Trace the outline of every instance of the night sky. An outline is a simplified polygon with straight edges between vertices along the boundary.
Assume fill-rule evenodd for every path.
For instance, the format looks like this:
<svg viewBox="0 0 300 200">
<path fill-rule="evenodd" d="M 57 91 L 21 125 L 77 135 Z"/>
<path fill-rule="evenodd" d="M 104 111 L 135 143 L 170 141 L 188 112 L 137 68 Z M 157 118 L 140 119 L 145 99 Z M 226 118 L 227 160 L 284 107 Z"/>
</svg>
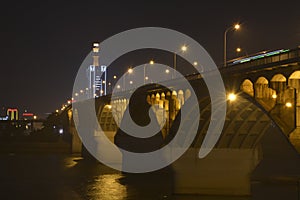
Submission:
<svg viewBox="0 0 300 200">
<path fill-rule="evenodd" d="M 300 1 L 252 1 L 186 1 L 163 1 L 81 1 L 77 3 L 73 1 L 40 1 L 34 2 L 28 1 L 12 2 L 1 5 L 0 11 L 1 19 L 1 35 L 0 39 L 1 59 L 1 72 L 0 79 L 1 83 L 0 106 L 16 107 L 22 110 L 26 109 L 42 116 L 57 109 L 71 97 L 73 84 L 77 71 L 86 55 L 90 52 L 92 43 L 96 40 L 100 42 L 113 35 L 132 28 L 151 26 L 170 28 L 188 35 L 200 43 L 209 53 L 215 61 L 217 65 L 221 65 L 223 57 L 223 36 L 225 29 L 238 21 L 242 26 L 240 31 L 228 33 L 228 59 L 236 57 L 235 48 L 239 46 L 248 54 L 266 50 L 285 48 L 296 48 L 300 43 Z M 118 66 L 114 70 L 123 72 L 122 66 Z M 128 60 L 128 64 L 134 61 Z"/>
</svg>

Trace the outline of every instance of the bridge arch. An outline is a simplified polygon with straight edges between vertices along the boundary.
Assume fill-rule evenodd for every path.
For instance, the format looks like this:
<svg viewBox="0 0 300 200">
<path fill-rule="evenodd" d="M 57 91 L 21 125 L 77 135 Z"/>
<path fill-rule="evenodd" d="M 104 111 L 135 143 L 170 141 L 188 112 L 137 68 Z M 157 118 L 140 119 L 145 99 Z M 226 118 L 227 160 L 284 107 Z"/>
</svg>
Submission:
<svg viewBox="0 0 300 200">
<path fill-rule="evenodd" d="M 285 89 L 286 91 L 287 82 L 287 78 L 282 74 L 276 74 L 272 77 L 271 82 L 271 88 L 274 89 L 276 93 L 275 92 L 273 96 L 276 100 L 277 105 L 278 104 L 282 104 L 284 100 L 283 97 Z"/>
<path fill-rule="evenodd" d="M 294 71 L 289 77 L 288 81 L 288 85 L 294 88 L 299 89 L 300 87 L 300 70 L 296 70 L 298 71 Z"/>
<path fill-rule="evenodd" d="M 253 97 L 254 95 L 254 89 L 252 81 L 248 79 L 245 79 L 242 83 L 240 87 L 241 91 L 242 91 Z"/>
<path fill-rule="evenodd" d="M 256 81 L 254 86 L 254 90 L 255 98 L 267 111 L 271 110 L 275 105 L 277 96 L 275 90 L 269 87 L 269 80 L 266 78 L 262 76 L 260 76 Z"/>
<path fill-rule="evenodd" d="M 255 98 L 257 99 L 261 99 L 268 98 L 269 96 L 268 91 L 269 87 L 269 83 L 268 79 L 262 76 L 260 77 L 256 80 L 254 88 L 255 92 Z"/>
<path fill-rule="evenodd" d="M 288 99 L 285 101 L 290 101 L 287 103 L 290 103 L 291 107 L 294 108 L 294 112 L 295 114 L 293 115 L 294 119 L 294 124 L 295 128 L 293 132 L 290 134 L 290 138 L 294 138 L 299 139 L 300 137 L 300 70 L 296 70 L 298 71 L 294 71 L 289 77 L 288 81 L 289 93 L 286 95 Z"/>
<path fill-rule="evenodd" d="M 267 78 L 263 76 L 259 76 L 261 77 L 258 77 L 255 83 L 258 84 L 269 84 L 269 82 Z"/>
<path fill-rule="evenodd" d="M 277 74 L 272 77 L 271 82 L 286 82 L 287 79 L 286 78 L 283 74 Z"/>
</svg>

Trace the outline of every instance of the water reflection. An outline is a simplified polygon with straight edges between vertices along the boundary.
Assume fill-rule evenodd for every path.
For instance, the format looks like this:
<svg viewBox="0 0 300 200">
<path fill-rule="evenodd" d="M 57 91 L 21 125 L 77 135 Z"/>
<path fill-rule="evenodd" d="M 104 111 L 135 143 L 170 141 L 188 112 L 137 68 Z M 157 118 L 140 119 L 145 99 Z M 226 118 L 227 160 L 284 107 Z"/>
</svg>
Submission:
<svg viewBox="0 0 300 200">
<path fill-rule="evenodd" d="M 93 198 L 91 199 L 116 200 L 121 200 L 126 199 L 127 195 L 127 193 L 126 186 L 122 185 L 117 181 L 123 176 L 119 174 L 104 174 L 106 175 L 101 175 L 96 178 L 95 178 L 94 182 L 90 185 L 88 191 L 87 191 L 89 195 L 87 195 Z"/>
<path fill-rule="evenodd" d="M 0 176 L 1 180 L 0 185 L 1 199 L 55 199 L 90 200 L 94 199 L 109 200 L 167 200 L 171 199 L 178 200 L 261 200 L 267 199 L 278 200 L 284 199 L 295 200 L 299 198 L 300 190 L 295 180 L 286 180 L 282 178 L 274 183 L 269 181 L 265 182 L 257 181 L 252 183 L 252 195 L 247 197 L 223 196 L 183 195 L 177 195 L 172 193 L 172 185 L 173 181 L 168 170 L 157 172 L 159 173 L 139 174 L 135 175 L 123 174 L 97 162 L 91 162 L 81 158 L 82 157 L 55 155 L 17 155 L 13 156 L 7 155 L 0 155 L 1 164 L 0 167 Z"/>
<path fill-rule="evenodd" d="M 81 157 L 66 157 L 68 158 L 64 158 L 63 162 L 63 166 L 66 168 L 71 168 L 78 164 L 78 160 L 79 161 L 84 159 Z"/>
</svg>

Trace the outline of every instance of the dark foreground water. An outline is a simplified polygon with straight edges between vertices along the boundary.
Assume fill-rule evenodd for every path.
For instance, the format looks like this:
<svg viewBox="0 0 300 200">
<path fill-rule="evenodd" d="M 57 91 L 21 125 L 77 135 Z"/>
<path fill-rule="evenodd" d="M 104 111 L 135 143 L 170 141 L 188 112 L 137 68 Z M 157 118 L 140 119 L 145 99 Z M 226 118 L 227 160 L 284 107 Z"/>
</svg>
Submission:
<svg viewBox="0 0 300 200">
<path fill-rule="evenodd" d="M 176 195 L 172 194 L 172 180 L 168 173 L 164 173 L 138 176 L 128 176 L 93 161 L 88 161 L 76 156 L 53 154 L 0 154 L 0 199 L 67 199 L 77 200 L 80 199 L 122 200 L 132 199 L 134 200 L 147 199 L 162 199 L 189 200 L 193 199 L 208 200 L 215 200 L 219 199 L 224 200 L 277 199 L 294 200 L 298 199 L 298 186 L 294 180 L 284 180 L 276 182 L 261 182 L 257 181 L 252 184 L 253 195 L 250 197 L 236 197 L 184 195 Z"/>
</svg>

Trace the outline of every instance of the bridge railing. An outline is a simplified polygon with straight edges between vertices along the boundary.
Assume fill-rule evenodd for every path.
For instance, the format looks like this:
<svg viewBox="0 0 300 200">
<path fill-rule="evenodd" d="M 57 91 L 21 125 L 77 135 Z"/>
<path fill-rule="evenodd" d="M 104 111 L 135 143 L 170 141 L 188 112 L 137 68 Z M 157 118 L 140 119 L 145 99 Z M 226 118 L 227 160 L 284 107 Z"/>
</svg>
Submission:
<svg viewBox="0 0 300 200">
<path fill-rule="evenodd" d="M 296 48 L 282 53 L 264 57 L 242 62 L 240 63 L 229 62 L 227 65 L 228 67 L 241 66 L 246 67 L 244 68 L 250 67 L 254 67 L 263 65 L 267 65 L 273 63 L 281 62 L 290 60 L 295 59 L 300 59 L 300 48 Z M 245 60 L 244 57 L 243 59 Z"/>
</svg>

